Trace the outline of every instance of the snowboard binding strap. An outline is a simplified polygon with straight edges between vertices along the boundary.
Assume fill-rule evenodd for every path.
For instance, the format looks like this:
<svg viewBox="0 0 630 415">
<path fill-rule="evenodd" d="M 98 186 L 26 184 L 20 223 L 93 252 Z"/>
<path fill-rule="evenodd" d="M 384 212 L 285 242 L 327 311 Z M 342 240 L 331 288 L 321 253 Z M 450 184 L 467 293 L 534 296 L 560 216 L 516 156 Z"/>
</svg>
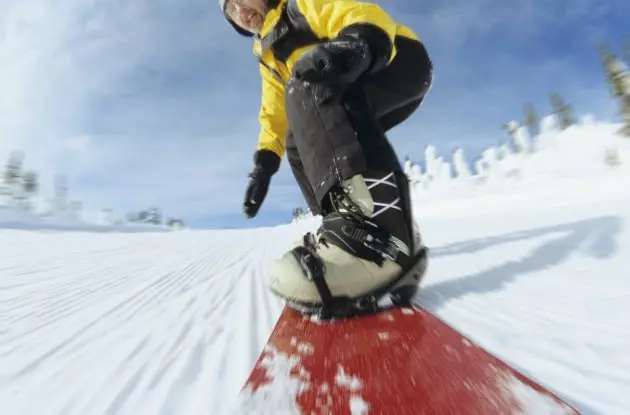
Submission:
<svg viewBox="0 0 630 415">
<path fill-rule="evenodd" d="M 358 223 L 333 214 L 323 222 L 318 242 L 312 233 L 307 233 L 304 237 L 304 243 L 291 251 L 300 265 L 306 278 L 314 283 L 321 298 L 321 303 L 305 303 L 287 299 L 288 305 L 306 314 L 317 314 L 320 319 L 341 318 L 360 315 L 377 311 L 380 307 L 379 302 L 386 294 L 391 294 L 391 300 L 400 305 L 412 297 L 426 268 L 427 249 L 423 248 L 415 255 L 409 257 L 407 252 L 400 249 L 400 245 L 385 232 L 367 223 Z M 331 243 L 361 258 L 372 261 L 380 265 L 386 257 L 396 262 L 403 268 L 400 276 L 393 281 L 367 295 L 355 298 L 344 296 L 333 296 L 325 279 L 325 265 L 317 253 L 317 243 L 326 244 Z M 398 293 L 393 290 L 398 284 L 400 289 Z M 407 278 L 411 274 L 411 279 Z"/>
<path fill-rule="evenodd" d="M 426 271 L 427 263 L 428 249 L 424 247 L 410 260 L 414 264 L 409 268 L 403 270 L 398 278 L 393 281 L 378 288 L 370 293 L 363 296 L 353 298 L 346 296 L 332 296 L 324 277 L 323 268 L 315 268 L 315 272 L 306 272 L 307 277 L 314 282 L 322 299 L 322 302 L 307 302 L 284 297 L 287 305 L 303 314 L 316 316 L 320 320 L 340 319 L 360 316 L 386 310 L 392 307 L 411 306 L 411 300 L 416 293 L 421 280 Z M 294 254 L 302 253 L 306 255 L 313 255 L 307 251 L 303 251 L 301 246 L 294 250 Z M 313 261 L 312 256 L 304 262 Z"/>
<path fill-rule="evenodd" d="M 292 252 L 298 261 L 307 279 L 314 283 L 321 297 L 324 304 L 330 304 L 333 300 L 333 296 L 324 278 L 325 272 L 325 267 L 323 262 L 313 250 L 303 246 L 297 246 Z"/>
<path fill-rule="evenodd" d="M 319 243 L 330 243 L 358 257 L 374 263 L 380 266 L 386 258 L 395 262 L 405 268 L 410 257 L 409 247 L 389 233 L 383 230 L 369 220 L 359 220 L 337 213 L 332 213 L 325 218 L 319 232 Z M 309 246 L 314 248 L 314 243 Z"/>
</svg>

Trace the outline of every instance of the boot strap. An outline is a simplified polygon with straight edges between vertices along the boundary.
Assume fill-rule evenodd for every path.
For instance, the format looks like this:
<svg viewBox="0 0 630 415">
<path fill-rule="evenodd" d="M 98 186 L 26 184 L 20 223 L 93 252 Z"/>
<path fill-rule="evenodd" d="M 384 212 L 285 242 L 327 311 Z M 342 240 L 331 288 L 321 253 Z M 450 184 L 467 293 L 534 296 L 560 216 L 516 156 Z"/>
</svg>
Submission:
<svg viewBox="0 0 630 415">
<path fill-rule="evenodd" d="M 291 251 L 300 265 L 307 279 L 314 283 L 325 305 L 331 304 L 333 300 L 333 296 L 325 280 L 325 267 L 324 263 L 314 250 L 309 246 L 298 246 Z M 305 242 L 309 235 L 308 233 L 305 238 Z"/>
<path fill-rule="evenodd" d="M 363 220 L 359 221 L 342 215 L 337 213 L 334 213 L 324 218 L 320 233 L 319 239 L 328 242 L 353 255 L 365 260 L 373 262 L 380 266 L 388 259 L 405 267 L 405 261 L 409 259 L 410 255 L 404 249 L 405 245 L 399 242 L 389 233 L 383 230 L 368 220 Z"/>
<path fill-rule="evenodd" d="M 392 282 L 358 298 L 351 298 L 344 296 L 332 296 L 324 277 L 324 267 L 320 257 L 305 246 L 298 246 L 292 250 L 308 278 L 314 282 L 322 300 L 319 304 L 288 299 L 289 306 L 306 314 L 317 314 L 318 318 L 326 320 L 334 318 L 345 318 L 375 312 L 381 308 L 380 299 L 387 294 L 392 287 L 396 286 L 405 275 L 420 264 L 423 269 L 420 273 L 424 274 L 424 268 L 426 267 L 427 249 L 423 248 L 411 258 L 401 274 Z"/>
</svg>

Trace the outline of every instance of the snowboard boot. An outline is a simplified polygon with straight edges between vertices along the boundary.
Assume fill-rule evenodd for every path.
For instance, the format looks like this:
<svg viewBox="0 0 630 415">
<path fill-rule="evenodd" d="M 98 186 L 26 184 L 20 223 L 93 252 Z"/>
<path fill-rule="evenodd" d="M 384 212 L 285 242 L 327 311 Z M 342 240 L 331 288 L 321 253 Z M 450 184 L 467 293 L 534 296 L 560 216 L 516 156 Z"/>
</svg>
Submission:
<svg viewBox="0 0 630 415">
<path fill-rule="evenodd" d="M 422 245 L 412 213 L 408 180 L 404 173 L 384 172 L 370 172 L 363 175 L 355 175 L 330 191 L 322 224 L 315 234 L 308 232 L 292 249 L 271 265 L 268 274 L 268 283 L 271 291 L 285 300 L 288 306 L 306 314 L 318 314 L 320 318 L 342 318 L 376 311 L 387 306 L 409 305 L 426 270 L 427 250 Z"/>
</svg>

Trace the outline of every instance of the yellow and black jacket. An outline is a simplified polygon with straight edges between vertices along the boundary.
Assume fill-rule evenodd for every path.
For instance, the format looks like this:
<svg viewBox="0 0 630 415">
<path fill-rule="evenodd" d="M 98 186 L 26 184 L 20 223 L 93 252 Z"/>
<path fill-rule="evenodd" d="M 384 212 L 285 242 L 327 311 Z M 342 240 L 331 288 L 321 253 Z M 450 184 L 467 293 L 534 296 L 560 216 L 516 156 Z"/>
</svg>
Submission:
<svg viewBox="0 0 630 415">
<path fill-rule="evenodd" d="M 254 39 L 253 52 L 259 58 L 262 81 L 262 99 L 259 117 L 261 128 L 257 150 L 270 150 L 282 158 L 285 152 L 285 140 L 288 129 L 288 124 L 285 112 L 285 85 L 289 81 L 296 61 L 316 44 L 334 38 L 348 30 L 360 30 L 365 27 L 378 28 L 386 44 L 380 39 L 371 43 L 378 49 L 375 53 L 381 61 L 381 67 L 390 63 L 396 55 L 395 38 L 399 36 L 420 40 L 409 28 L 397 23 L 377 4 L 351 0 L 269 0 L 274 3 L 266 17 L 260 33 Z M 242 35 L 247 33 L 236 28 Z"/>
</svg>

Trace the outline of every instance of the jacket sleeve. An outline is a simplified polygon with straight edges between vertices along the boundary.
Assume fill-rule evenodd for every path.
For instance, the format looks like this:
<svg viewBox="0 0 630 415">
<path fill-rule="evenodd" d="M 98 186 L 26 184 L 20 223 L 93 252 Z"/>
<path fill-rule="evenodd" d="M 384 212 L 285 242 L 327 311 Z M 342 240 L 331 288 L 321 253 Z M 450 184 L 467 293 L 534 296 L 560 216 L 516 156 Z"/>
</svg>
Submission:
<svg viewBox="0 0 630 415">
<path fill-rule="evenodd" d="M 366 40 L 376 61 L 375 66 L 379 69 L 392 61 L 396 53 L 394 42 L 398 27 L 396 22 L 377 4 L 352 0 L 290 0 L 296 10 L 306 22 L 314 33 L 320 38 L 333 38 L 343 35 L 359 36 Z"/>
<path fill-rule="evenodd" d="M 260 130 L 258 145 L 258 150 L 266 149 L 272 151 L 282 158 L 285 152 L 286 135 L 288 130 L 288 122 L 286 118 L 285 107 L 285 99 L 284 86 L 272 73 L 268 68 L 260 63 L 260 70 L 262 81 L 262 91 L 261 106 L 259 114 Z"/>
</svg>

